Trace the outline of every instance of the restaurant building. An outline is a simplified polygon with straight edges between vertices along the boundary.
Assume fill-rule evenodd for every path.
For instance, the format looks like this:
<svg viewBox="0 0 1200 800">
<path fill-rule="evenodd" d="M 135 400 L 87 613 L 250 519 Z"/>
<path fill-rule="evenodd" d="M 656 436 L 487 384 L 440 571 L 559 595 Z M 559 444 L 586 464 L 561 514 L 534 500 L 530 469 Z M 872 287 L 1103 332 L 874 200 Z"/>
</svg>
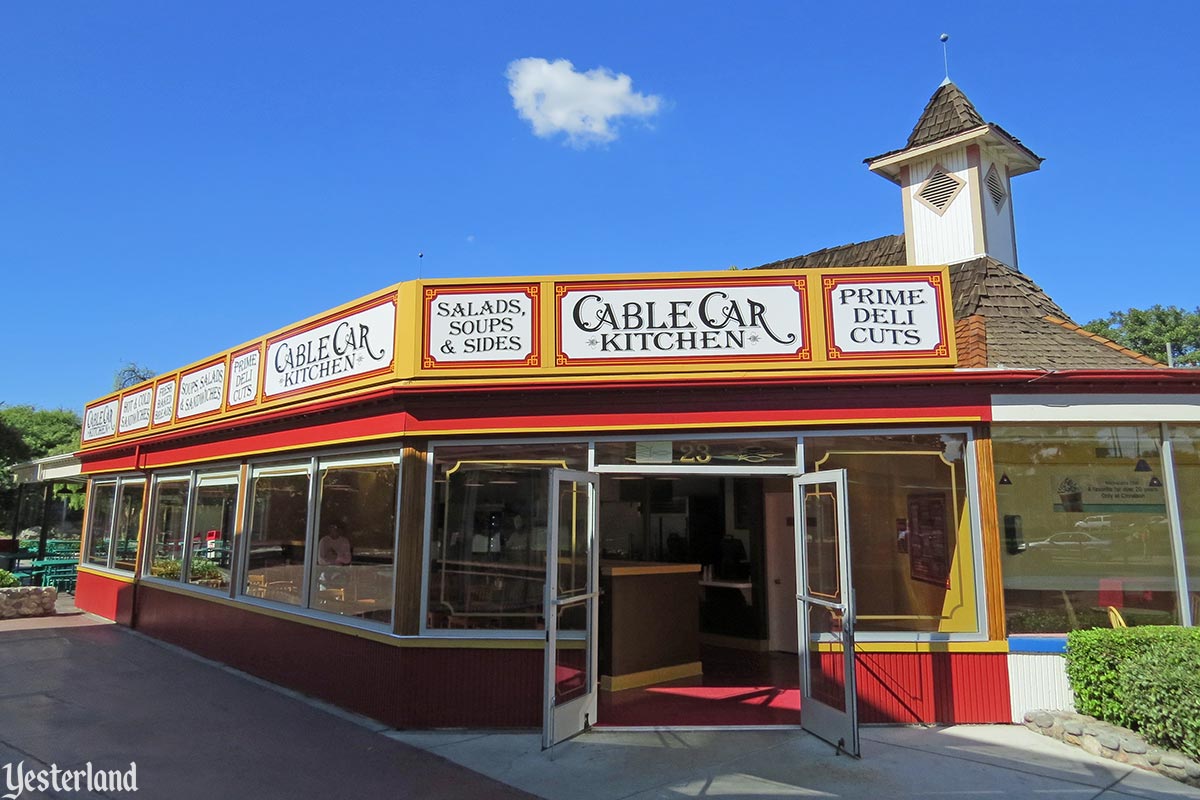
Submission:
<svg viewBox="0 0 1200 800">
<path fill-rule="evenodd" d="M 78 606 L 190 650 L 400 727 L 542 727 L 547 746 L 589 726 L 801 725 L 856 753 L 858 722 L 1008 722 L 1028 708 L 1067 702 L 1060 655 L 1066 631 L 1123 620 L 1129 624 L 1194 624 L 1200 587 L 1200 371 L 1170 368 L 1083 330 L 1017 266 L 1011 181 L 1042 161 L 947 82 L 934 93 L 904 148 L 866 160 L 870 169 L 900 187 L 904 232 L 741 271 L 406 281 L 87 405 L 80 458 L 90 482 Z"/>
</svg>

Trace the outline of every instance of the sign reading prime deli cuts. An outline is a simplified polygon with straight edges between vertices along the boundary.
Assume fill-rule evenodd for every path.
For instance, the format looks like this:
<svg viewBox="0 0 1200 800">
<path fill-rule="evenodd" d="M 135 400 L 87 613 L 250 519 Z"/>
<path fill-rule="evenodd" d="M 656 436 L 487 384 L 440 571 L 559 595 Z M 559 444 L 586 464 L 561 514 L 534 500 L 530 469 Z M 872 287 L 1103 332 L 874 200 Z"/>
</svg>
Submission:
<svg viewBox="0 0 1200 800">
<path fill-rule="evenodd" d="M 947 315 L 943 303 L 944 285 L 943 272 L 873 276 L 858 275 L 827 277 L 823 280 L 828 334 L 828 359 L 878 357 L 946 356 L 948 352 Z"/>
<path fill-rule="evenodd" d="M 228 404 L 231 408 L 257 399 L 258 390 L 260 355 L 260 349 L 255 349 L 250 351 L 234 356 L 231 362 L 228 393 Z"/>
<path fill-rule="evenodd" d="M 559 283 L 555 286 L 558 320 L 558 365 L 674 362 L 808 361 L 811 357 L 805 314 L 805 279 L 795 276 L 779 278 L 744 278 L 670 279 L 639 281 Z"/>
<path fill-rule="evenodd" d="M 109 437 L 116 433 L 118 409 L 118 399 L 111 400 L 85 409 L 82 438 L 83 442 Z"/>
<path fill-rule="evenodd" d="M 332 382 L 368 375 L 392 367 L 395 337 L 396 303 L 391 296 L 384 302 L 322 322 L 301 330 L 268 340 L 264 387 L 264 396 L 269 397 L 286 394 Z"/>
</svg>

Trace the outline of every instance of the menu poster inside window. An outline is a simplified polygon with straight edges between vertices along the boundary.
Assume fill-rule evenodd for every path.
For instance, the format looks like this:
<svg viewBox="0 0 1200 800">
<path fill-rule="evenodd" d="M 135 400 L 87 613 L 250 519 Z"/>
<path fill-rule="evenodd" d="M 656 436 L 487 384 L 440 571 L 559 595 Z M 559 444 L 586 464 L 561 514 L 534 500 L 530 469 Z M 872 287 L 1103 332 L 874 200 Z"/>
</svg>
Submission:
<svg viewBox="0 0 1200 800">
<path fill-rule="evenodd" d="M 265 397 L 277 396 L 373 374 L 392 367 L 395 337 L 396 301 L 390 297 L 386 302 L 378 302 L 374 305 L 268 341 L 263 393 Z"/>
<path fill-rule="evenodd" d="M 828 357 L 832 360 L 848 358 L 879 357 L 947 356 L 949 352 L 947 326 L 942 304 L 943 280 L 939 274 L 895 275 L 879 278 L 856 276 L 827 277 L 823 280 L 828 328 Z"/>
<path fill-rule="evenodd" d="M 737 280 L 711 279 L 560 283 L 555 286 L 559 332 L 557 365 L 692 362 L 722 363 L 765 361 L 807 362 L 811 359 L 804 308 L 805 280 L 800 278 L 750 280 L 739 276 Z"/>
<path fill-rule="evenodd" d="M 907 496 L 908 524 L 907 540 L 911 578 L 949 589 L 949 534 L 946 497 L 944 493 L 911 493 Z"/>
<path fill-rule="evenodd" d="M 541 288 L 534 284 L 526 286 L 473 287 L 469 290 L 452 287 L 426 287 L 424 291 L 425 305 L 425 338 L 422 368 L 518 365 L 535 367 L 539 365 L 537 300 Z"/>
<path fill-rule="evenodd" d="M 1053 511 L 1078 513 L 1105 512 L 1166 513 L 1165 500 L 1161 481 L 1155 480 L 1153 472 L 1136 472 L 1123 467 L 1094 467 L 1086 471 L 1081 470 L 1073 473 L 1051 475 Z"/>
</svg>

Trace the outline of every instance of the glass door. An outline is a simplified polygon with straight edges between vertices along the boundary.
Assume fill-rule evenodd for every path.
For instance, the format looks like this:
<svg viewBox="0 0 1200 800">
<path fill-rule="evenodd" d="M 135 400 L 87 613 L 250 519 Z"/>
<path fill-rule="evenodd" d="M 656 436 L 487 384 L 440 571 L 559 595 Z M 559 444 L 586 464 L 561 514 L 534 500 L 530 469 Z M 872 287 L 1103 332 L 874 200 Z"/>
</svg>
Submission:
<svg viewBox="0 0 1200 800">
<path fill-rule="evenodd" d="M 797 599 L 801 684 L 801 724 L 804 729 L 856 757 L 860 754 L 857 718 L 854 646 L 854 607 L 850 568 L 846 469 L 807 473 L 794 481 L 797 581 Z"/>
<path fill-rule="evenodd" d="M 598 693 L 596 633 L 598 622 L 598 552 L 596 536 L 597 477 L 587 473 L 556 469 L 551 471 L 545 607 L 545 625 L 546 629 L 543 750 L 574 736 L 595 724 Z"/>
</svg>

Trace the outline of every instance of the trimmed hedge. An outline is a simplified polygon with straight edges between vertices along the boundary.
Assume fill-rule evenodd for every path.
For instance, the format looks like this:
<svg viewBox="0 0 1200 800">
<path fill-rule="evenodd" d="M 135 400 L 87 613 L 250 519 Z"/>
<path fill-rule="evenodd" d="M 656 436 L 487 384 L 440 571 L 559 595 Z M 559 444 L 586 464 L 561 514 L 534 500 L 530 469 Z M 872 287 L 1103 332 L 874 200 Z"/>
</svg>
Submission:
<svg viewBox="0 0 1200 800">
<path fill-rule="evenodd" d="M 1098 629 L 1071 632 L 1068 636 L 1066 662 L 1067 674 L 1074 692 L 1078 711 L 1108 722 L 1142 732 L 1153 743 L 1200 757 L 1200 628 L 1184 628 L 1176 626 L 1146 626 L 1121 629 Z"/>
<path fill-rule="evenodd" d="M 0 569 L 0 588 L 8 588 L 20 586 L 20 581 L 10 572 L 8 570 Z"/>
</svg>

